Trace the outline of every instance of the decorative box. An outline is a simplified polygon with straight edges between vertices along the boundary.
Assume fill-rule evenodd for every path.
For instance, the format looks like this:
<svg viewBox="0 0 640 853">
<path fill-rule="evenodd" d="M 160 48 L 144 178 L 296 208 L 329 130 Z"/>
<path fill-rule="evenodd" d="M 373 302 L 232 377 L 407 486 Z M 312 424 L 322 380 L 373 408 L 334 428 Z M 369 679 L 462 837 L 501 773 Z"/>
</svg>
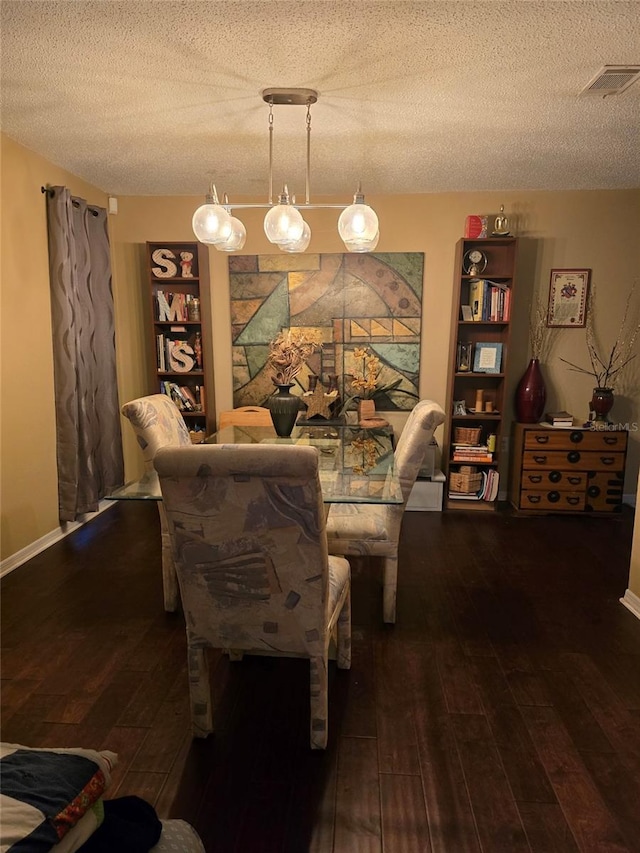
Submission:
<svg viewBox="0 0 640 853">
<path fill-rule="evenodd" d="M 470 215 L 466 217 L 465 224 L 465 229 L 464 238 L 471 239 L 486 238 L 488 234 L 488 215 Z"/>
</svg>

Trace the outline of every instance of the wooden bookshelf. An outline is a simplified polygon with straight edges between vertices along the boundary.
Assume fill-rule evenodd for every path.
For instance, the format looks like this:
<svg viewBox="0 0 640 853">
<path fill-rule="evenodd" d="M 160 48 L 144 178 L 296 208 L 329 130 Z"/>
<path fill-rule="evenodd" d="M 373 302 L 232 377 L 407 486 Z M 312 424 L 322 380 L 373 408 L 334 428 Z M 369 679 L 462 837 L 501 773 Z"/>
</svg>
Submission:
<svg viewBox="0 0 640 853">
<path fill-rule="evenodd" d="M 444 509 L 480 511 L 494 511 L 498 499 L 490 500 L 458 497 L 450 497 L 451 473 L 459 473 L 462 466 L 472 465 L 478 472 L 498 471 L 504 429 L 506 379 L 508 367 L 511 320 L 513 309 L 517 239 L 512 236 L 474 239 L 461 238 L 456 247 L 454 302 L 451 324 L 446 416 L 443 446 L 443 467 L 447 480 L 444 501 Z M 476 463 L 456 460 L 456 428 L 479 430 L 478 445 L 492 447 L 491 462 Z M 480 258 L 474 268 L 472 258 Z M 499 483 L 500 488 L 505 489 L 507 483 Z M 480 396 L 483 410 L 478 406 Z"/>
<path fill-rule="evenodd" d="M 164 242 L 146 243 L 148 294 L 151 315 L 151 329 L 149 351 L 151 369 L 150 382 L 150 393 L 165 393 L 172 398 L 180 410 L 191 432 L 209 434 L 215 431 L 215 411 L 208 257 L 207 247 L 198 242 Z"/>
</svg>

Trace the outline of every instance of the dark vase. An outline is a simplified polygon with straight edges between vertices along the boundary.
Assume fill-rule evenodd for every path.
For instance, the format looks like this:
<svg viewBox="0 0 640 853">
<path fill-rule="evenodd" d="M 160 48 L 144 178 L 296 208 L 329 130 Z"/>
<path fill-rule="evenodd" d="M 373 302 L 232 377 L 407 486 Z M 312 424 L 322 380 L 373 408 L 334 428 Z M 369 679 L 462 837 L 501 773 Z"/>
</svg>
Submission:
<svg viewBox="0 0 640 853">
<path fill-rule="evenodd" d="M 591 409 L 595 414 L 595 422 L 601 422 L 608 423 L 608 414 L 613 406 L 614 402 L 613 388 L 609 388 L 595 387 L 593 391 L 591 402 Z"/>
<path fill-rule="evenodd" d="M 537 423 L 543 415 L 546 399 L 546 389 L 538 358 L 532 358 L 516 389 L 515 400 L 516 420 L 521 423 Z"/>
<path fill-rule="evenodd" d="M 267 403 L 275 430 L 279 437 L 289 437 L 295 424 L 299 410 L 300 402 L 300 398 L 289 391 L 293 384 L 277 385 L 278 393 L 269 397 Z"/>
</svg>

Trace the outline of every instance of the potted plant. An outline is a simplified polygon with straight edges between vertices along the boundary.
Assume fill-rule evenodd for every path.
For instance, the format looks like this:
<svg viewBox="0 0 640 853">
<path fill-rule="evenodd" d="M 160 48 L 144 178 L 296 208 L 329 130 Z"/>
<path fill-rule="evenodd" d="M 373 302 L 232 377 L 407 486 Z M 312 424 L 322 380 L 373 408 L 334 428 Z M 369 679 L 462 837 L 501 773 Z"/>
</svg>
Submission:
<svg viewBox="0 0 640 853">
<path fill-rule="evenodd" d="M 586 341 L 590 364 L 589 368 L 582 367 L 564 358 L 560 359 L 573 371 L 592 376 L 595 382 L 590 406 L 597 422 L 607 422 L 607 416 L 614 403 L 614 389 L 622 371 L 636 356 L 635 344 L 640 327 L 637 316 L 637 311 L 631 312 L 631 304 L 635 289 L 634 285 L 627 298 L 620 330 L 612 348 L 603 351 L 599 346 L 595 334 L 592 305 L 593 297 L 593 287 L 588 297 L 586 327 Z"/>
<path fill-rule="evenodd" d="M 300 398 L 290 392 L 295 378 L 303 367 L 307 359 L 314 353 L 318 346 L 318 342 L 314 336 L 306 331 L 293 329 L 288 329 L 280 332 L 277 337 L 270 342 L 267 366 L 272 372 L 272 381 L 278 393 L 269 397 L 267 403 L 276 432 L 280 437 L 289 437 L 296 420 L 300 405 Z"/>
<path fill-rule="evenodd" d="M 350 376 L 351 394 L 347 393 L 347 379 L 345 375 L 345 402 L 342 408 L 343 413 L 356 405 L 359 415 L 359 421 L 372 419 L 375 415 L 377 400 L 384 399 L 389 400 L 392 393 L 401 394 L 411 397 L 417 400 L 418 396 L 413 392 L 400 388 L 401 378 L 383 385 L 379 384 L 382 367 L 380 359 L 365 347 L 353 349 L 353 357 L 356 363 L 354 372 Z"/>
</svg>

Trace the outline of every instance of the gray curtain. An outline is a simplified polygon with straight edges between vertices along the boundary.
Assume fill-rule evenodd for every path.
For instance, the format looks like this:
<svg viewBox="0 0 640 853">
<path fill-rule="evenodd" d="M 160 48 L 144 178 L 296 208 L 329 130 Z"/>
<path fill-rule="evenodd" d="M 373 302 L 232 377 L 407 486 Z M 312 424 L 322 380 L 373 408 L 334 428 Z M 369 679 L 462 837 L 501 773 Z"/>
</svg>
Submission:
<svg viewBox="0 0 640 853">
<path fill-rule="evenodd" d="M 47 206 L 56 417 L 59 517 L 62 522 L 75 520 L 83 514 L 97 510 L 100 499 L 123 482 L 123 460 L 116 376 L 114 315 L 106 209 L 86 205 L 86 200 L 73 198 L 66 187 L 47 188 Z"/>
</svg>

